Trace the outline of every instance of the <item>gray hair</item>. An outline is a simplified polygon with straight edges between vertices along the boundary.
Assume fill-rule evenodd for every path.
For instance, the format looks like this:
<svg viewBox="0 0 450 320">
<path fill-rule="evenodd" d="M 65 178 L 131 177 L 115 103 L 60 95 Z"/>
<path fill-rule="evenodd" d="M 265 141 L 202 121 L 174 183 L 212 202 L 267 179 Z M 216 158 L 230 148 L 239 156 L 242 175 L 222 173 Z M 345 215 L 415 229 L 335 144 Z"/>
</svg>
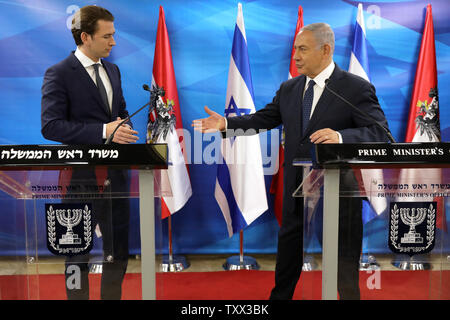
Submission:
<svg viewBox="0 0 450 320">
<path fill-rule="evenodd" d="M 319 45 L 320 46 L 324 46 L 322 45 L 326 44 L 330 45 L 332 54 L 334 51 L 335 38 L 334 33 L 332 29 L 329 24 L 325 23 L 315 23 L 304 26 L 300 31 L 300 32 L 306 30 L 311 31 Z"/>
</svg>

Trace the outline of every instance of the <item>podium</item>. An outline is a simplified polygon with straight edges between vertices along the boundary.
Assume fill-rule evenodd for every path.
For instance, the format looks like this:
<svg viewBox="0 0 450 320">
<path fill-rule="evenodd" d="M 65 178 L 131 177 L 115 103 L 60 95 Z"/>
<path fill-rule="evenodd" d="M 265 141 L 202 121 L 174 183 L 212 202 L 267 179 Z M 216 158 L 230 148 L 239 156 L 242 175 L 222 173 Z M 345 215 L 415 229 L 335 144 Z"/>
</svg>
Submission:
<svg viewBox="0 0 450 320">
<path fill-rule="evenodd" d="M 448 257 L 450 250 L 450 239 L 447 229 L 446 207 L 450 205 L 450 143 L 399 143 L 395 144 L 375 143 L 361 144 L 323 144 L 315 145 L 311 163 L 298 159 L 294 160 L 294 165 L 304 167 L 304 179 L 292 196 L 304 198 L 304 235 L 311 236 L 311 229 L 315 228 L 316 254 L 322 258 L 321 272 L 322 286 L 320 295 L 312 288 L 306 288 L 306 299 L 315 299 L 334 300 L 338 298 L 338 284 L 339 238 L 347 235 L 339 234 L 339 214 L 339 203 L 348 199 L 361 199 L 364 208 L 374 213 L 373 204 L 384 205 L 384 209 L 374 214 L 371 220 L 364 225 L 364 235 L 363 246 L 385 261 L 380 270 L 368 273 L 359 272 L 359 286 L 362 299 L 449 299 L 450 273 L 450 261 Z M 400 271 L 393 266 L 403 260 L 432 264 L 430 270 Z M 397 272 L 393 278 L 401 276 L 406 280 L 400 284 L 389 280 L 393 272 Z M 319 227 L 316 217 L 323 214 L 323 221 Z M 305 243 L 310 245 L 313 241 L 309 238 Z M 350 218 L 357 215 L 351 211 Z M 304 252 L 312 249 L 304 247 Z"/>
<path fill-rule="evenodd" d="M 160 244 L 155 240 L 161 233 L 159 206 L 154 198 L 168 191 L 161 189 L 153 171 L 167 168 L 168 150 L 166 144 L 147 144 L 115 145 L 0 145 L 0 262 L 3 270 L 0 274 L 0 299 L 65 299 L 65 287 L 76 287 L 80 285 L 76 267 L 69 269 L 79 263 L 94 263 L 110 264 L 118 262 L 119 258 L 107 252 L 118 252 L 118 247 L 128 243 L 128 239 L 116 240 L 122 229 L 129 227 L 126 213 L 131 206 L 139 211 L 139 229 L 128 231 L 140 233 L 140 270 L 141 278 L 132 297 L 146 299 L 156 299 L 155 258 Z M 124 207 L 123 216 L 111 217 L 117 206 Z M 94 299 L 95 289 L 90 284 L 90 297 Z M 73 264 L 65 267 L 67 256 Z"/>
</svg>

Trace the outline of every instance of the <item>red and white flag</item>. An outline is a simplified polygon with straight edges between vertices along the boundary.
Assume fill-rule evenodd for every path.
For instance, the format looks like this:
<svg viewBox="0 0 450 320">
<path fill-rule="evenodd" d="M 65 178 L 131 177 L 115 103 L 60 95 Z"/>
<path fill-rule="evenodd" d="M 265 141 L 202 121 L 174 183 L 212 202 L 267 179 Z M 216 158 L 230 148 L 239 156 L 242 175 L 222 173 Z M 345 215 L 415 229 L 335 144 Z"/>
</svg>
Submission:
<svg viewBox="0 0 450 320">
<path fill-rule="evenodd" d="M 431 4 L 427 4 L 425 24 L 417 66 L 409 115 L 405 142 L 437 142 L 441 141 L 439 114 L 439 110 L 437 86 L 437 73 L 435 47 L 434 33 Z M 403 169 L 400 174 L 400 182 L 429 183 L 439 184 L 441 180 L 441 169 Z M 436 226 L 441 229 L 446 230 L 446 224 L 444 208 L 442 198 L 434 199 L 438 203 L 437 212 Z M 405 198 L 404 201 L 427 201 L 423 198 L 417 199 Z"/>
<path fill-rule="evenodd" d="M 187 160 L 183 132 L 183 128 L 174 70 L 169 39 L 165 21 L 164 8 L 160 6 L 158 27 L 155 47 L 152 84 L 164 88 L 165 94 L 162 98 L 165 104 L 171 103 L 173 107 L 173 112 L 176 118 L 176 130 L 170 130 L 165 138 L 161 134 L 159 139 L 155 142 L 168 144 L 169 165 L 167 170 L 161 170 L 161 174 L 160 189 L 170 192 L 171 196 L 161 195 L 161 217 L 165 218 L 181 209 L 192 195 L 192 190 L 187 165 Z M 149 114 L 149 121 L 152 121 L 155 115 Z"/>
<path fill-rule="evenodd" d="M 284 169 L 283 165 L 284 161 L 284 131 L 283 129 L 282 137 L 279 148 L 278 161 L 278 169 L 277 173 L 273 176 L 271 185 L 270 189 L 270 193 L 275 195 L 274 202 L 274 207 L 275 215 L 279 225 L 281 226 L 282 220 L 283 194 L 283 187 L 284 183 L 283 178 Z M 295 65 L 295 60 L 293 59 L 295 52 L 294 45 L 296 37 L 300 30 L 303 26 L 303 10 L 301 6 L 299 6 L 298 11 L 298 16 L 296 28 L 291 55 L 289 71 L 288 79 L 299 76 L 299 74 Z"/>
</svg>

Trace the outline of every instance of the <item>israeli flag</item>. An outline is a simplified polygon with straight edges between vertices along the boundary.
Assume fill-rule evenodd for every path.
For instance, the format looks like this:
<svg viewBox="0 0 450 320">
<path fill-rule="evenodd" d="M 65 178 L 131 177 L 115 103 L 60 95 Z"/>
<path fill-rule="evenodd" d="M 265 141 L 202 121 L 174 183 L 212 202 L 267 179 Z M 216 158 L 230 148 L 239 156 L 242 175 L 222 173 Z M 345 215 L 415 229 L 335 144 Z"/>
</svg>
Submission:
<svg viewBox="0 0 450 320">
<path fill-rule="evenodd" d="M 370 82 L 369 73 L 369 65 L 367 49 L 366 40 L 366 34 L 364 20 L 362 3 L 358 3 L 358 9 L 357 20 L 355 25 L 353 46 L 352 49 L 349 68 L 349 72 L 357 75 L 361 77 Z"/>
<path fill-rule="evenodd" d="M 370 82 L 368 54 L 366 40 L 366 33 L 363 12 L 363 8 L 361 3 L 358 3 L 358 9 L 357 20 L 355 26 L 353 47 L 352 49 L 349 68 L 349 72 L 359 76 Z M 387 202 L 385 198 L 380 198 L 376 196 L 376 192 L 378 184 L 383 184 L 384 181 L 382 169 L 370 169 L 365 170 L 361 170 L 362 179 L 371 206 L 377 215 L 380 215 L 387 207 Z M 363 223 L 367 222 L 376 216 L 370 208 L 363 210 Z"/>
<path fill-rule="evenodd" d="M 217 176 L 215 188 L 215 196 L 225 219 L 230 238 L 234 234 L 245 228 L 268 209 L 261 153 L 259 135 L 252 136 L 241 136 L 222 140 L 221 148 L 222 160 L 218 165 Z M 239 116 L 255 112 L 253 88 L 249 60 L 242 8 L 239 2 L 237 20 L 234 35 L 228 78 L 225 112 L 226 117 Z"/>
</svg>

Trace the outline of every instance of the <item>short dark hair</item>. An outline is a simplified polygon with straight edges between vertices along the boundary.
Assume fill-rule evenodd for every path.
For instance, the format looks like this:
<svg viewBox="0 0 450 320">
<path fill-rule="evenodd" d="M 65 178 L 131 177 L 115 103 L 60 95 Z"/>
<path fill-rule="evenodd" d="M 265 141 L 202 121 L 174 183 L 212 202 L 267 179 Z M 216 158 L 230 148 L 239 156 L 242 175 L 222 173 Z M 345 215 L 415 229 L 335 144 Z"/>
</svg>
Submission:
<svg viewBox="0 0 450 320">
<path fill-rule="evenodd" d="M 75 13 L 72 20 L 72 24 L 71 31 L 74 39 L 77 46 L 83 44 L 81 37 L 82 32 L 86 32 L 87 34 L 92 35 L 96 32 L 98 28 L 97 21 L 100 20 L 110 21 L 114 21 L 114 17 L 107 9 L 94 5 L 91 5 L 83 7 Z"/>
</svg>

